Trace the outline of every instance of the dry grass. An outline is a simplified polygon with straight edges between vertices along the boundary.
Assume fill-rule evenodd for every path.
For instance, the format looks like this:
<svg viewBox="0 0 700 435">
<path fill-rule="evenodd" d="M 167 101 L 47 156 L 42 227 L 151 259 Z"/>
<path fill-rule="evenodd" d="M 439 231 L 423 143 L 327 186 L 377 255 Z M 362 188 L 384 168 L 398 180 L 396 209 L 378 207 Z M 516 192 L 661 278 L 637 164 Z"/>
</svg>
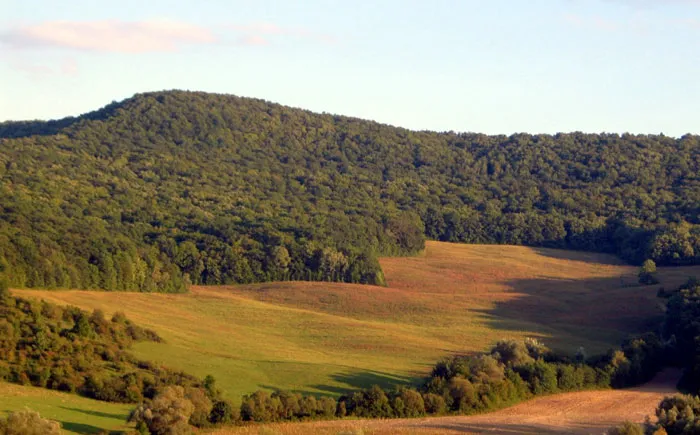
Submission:
<svg viewBox="0 0 700 435">
<path fill-rule="evenodd" d="M 421 378 L 440 357 L 450 354 L 483 351 L 499 339 L 536 336 L 560 351 L 572 353 L 581 345 L 591 354 L 605 350 L 629 334 L 648 329 L 660 312 L 656 286 L 634 287 L 636 270 L 607 255 L 507 246 L 462 245 L 430 242 L 423 256 L 412 258 L 388 258 L 381 261 L 388 280 L 389 288 L 329 283 L 272 283 L 242 286 L 194 287 L 189 295 L 137 294 L 73 291 L 17 291 L 24 296 L 37 297 L 90 309 L 99 308 L 110 314 L 120 309 L 138 323 L 156 330 L 168 341 L 164 344 L 141 343 L 135 347 L 139 356 L 199 375 L 213 374 L 232 399 L 257 389 L 288 389 L 308 393 L 336 395 L 353 388 L 411 382 Z M 700 267 L 660 270 L 661 283 L 671 289 L 691 275 L 700 275 Z"/>
</svg>

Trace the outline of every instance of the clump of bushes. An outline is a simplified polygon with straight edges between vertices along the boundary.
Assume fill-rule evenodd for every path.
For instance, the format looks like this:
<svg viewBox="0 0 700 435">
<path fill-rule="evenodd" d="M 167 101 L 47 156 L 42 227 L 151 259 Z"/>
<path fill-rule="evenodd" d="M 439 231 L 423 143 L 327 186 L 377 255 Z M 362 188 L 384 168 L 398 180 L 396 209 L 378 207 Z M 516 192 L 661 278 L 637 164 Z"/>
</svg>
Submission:
<svg viewBox="0 0 700 435">
<path fill-rule="evenodd" d="M 230 424 L 240 421 L 239 409 L 233 407 L 231 403 L 221 397 L 220 391 L 214 388 L 214 377 L 208 376 L 205 380 L 205 387 L 183 387 L 179 385 L 169 385 L 160 390 L 152 400 L 146 400 L 140 403 L 130 414 L 128 421 L 136 424 L 136 429 L 142 433 L 161 434 L 169 434 L 188 433 L 190 426 L 205 428 L 221 424 Z"/>
<path fill-rule="evenodd" d="M 596 359 L 586 361 L 581 350 L 573 360 L 555 354 L 537 340 L 513 341 L 500 341 L 486 354 L 446 358 L 438 362 L 421 389 L 402 387 L 388 391 L 376 386 L 341 396 L 337 402 L 331 398 L 319 398 L 281 391 L 270 393 L 259 391 L 243 397 L 240 413 L 241 421 L 272 422 L 351 417 L 366 418 L 397 418 L 447 414 L 471 414 L 492 410 L 540 395 L 595 388 L 622 387 L 648 381 L 660 367 L 665 347 L 656 335 L 650 334 L 626 341 L 621 348 Z"/>
<path fill-rule="evenodd" d="M 61 435 L 61 427 L 58 422 L 42 418 L 39 413 L 31 410 L 25 410 L 11 413 L 5 418 L 0 418 L 0 435 Z"/>
<path fill-rule="evenodd" d="M 664 398 L 660 403 L 656 411 L 658 421 L 656 427 L 657 433 L 665 433 L 669 435 L 688 435 L 700 433 L 700 398 L 696 396 L 686 395 L 678 395 L 670 397 Z"/>
<path fill-rule="evenodd" d="M 201 382 L 197 378 L 143 361 L 138 360 L 129 353 L 130 345 L 137 341 L 163 341 L 155 332 L 135 325 L 122 313 L 116 313 L 109 320 L 102 311 L 96 310 L 91 313 L 75 307 L 62 307 L 42 301 L 27 300 L 11 296 L 4 285 L 0 284 L 0 381 L 4 381 L 76 393 L 99 400 L 126 403 L 137 403 L 147 398 L 151 398 L 166 385 L 200 386 Z"/>
<path fill-rule="evenodd" d="M 627 421 L 622 424 L 618 426 L 612 428 L 605 433 L 608 435 L 645 435 L 645 430 L 643 426 Z"/>
</svg>

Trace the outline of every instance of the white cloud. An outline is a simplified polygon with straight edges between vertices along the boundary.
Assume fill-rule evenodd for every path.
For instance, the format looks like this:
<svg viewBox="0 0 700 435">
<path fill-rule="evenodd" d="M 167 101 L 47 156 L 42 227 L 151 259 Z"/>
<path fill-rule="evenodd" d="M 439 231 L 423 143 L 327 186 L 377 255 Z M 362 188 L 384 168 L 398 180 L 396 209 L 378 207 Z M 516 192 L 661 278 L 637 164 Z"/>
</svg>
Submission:
<svg viewBox="0 0 700 435">
<path fill-rule="evenodd" d="M 48 21 L 33 25 L 18 26 L 0 34 L 0 41 L 12 47 L 21 49 L 46 47 L 105 52 L 136 53 L 168 51 L 175 51 L 186 45 L 193 44 L 208 44 L 216 42 L 216 37 L 209 29 L 179 21 L 169 20 L 122 21 L 114 20 L 104 20 L 102 21 Z"/>
</svg>

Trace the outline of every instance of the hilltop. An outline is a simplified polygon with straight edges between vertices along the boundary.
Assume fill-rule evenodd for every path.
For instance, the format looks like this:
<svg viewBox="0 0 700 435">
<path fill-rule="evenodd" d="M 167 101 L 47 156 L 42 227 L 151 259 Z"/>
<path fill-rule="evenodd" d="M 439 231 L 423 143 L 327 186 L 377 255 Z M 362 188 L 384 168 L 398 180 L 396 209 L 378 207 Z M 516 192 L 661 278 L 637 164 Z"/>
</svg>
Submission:
<svg viewBox="0 0 700 435">
<path fill-rule="evenodd" d="M 191 284 L 226 284 L 289 280 L 337 281 L 385 285 L 378 256 L 414 255 L 424 249 L 424 238 L 444 241 L 542 246 L 614 253 L 634 264 L 651 257 L 660 265 L 684 265 L 700 263 L 700 137 L 688 135 L 678 139 L 659 135 L 580 134 L 489 136 L 478 134 L 417 132 L 353 118 L 309 112 L 259 100 L 195 92 L 173 91 L 141 94 L 80 117 L 48 122 L 6 122 L 0 126 L 0 270 L 14 287 L 67 288 L 183 292 Z"/>
</svg>

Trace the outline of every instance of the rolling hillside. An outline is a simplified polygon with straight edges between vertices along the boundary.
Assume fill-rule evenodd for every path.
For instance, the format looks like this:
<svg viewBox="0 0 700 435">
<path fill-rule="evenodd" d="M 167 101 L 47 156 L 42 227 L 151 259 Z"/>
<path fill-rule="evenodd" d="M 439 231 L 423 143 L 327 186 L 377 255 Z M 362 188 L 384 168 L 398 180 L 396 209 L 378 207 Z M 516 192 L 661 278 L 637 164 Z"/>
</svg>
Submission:
<svg viewBox="0 0 700 435">
<path fill-rule="evenodd" d="M 347 390 L 377 384 L 386 386 L 411 382 L 424 376 L 436 359 L 449 354 L 482 351 L 501 338 L 535 336 L 554 348 L 572 354 L 583 345 L 589 354 L 603 351 L 631 333 L 648 330 L 661 313 L 656 286 L 636 286 L 636 267 L 626 266 L 612 256 L 556 250 L 506 246 L 466 245 L 429 242 L 422 257 L 382 259 L 389 287 L 378 287 L 331 283 L 285 282 L 237 286 L 193 287 L 190 294 L 178 295 L 106 292 L 18 290 L 18 295 L 43 298 L 61 304 L 72 304 L 87 309 L 100 308 L 109 314 L 119 309 L 140 325 L 154 329 L 166 340 L 166 344 L 136 344 L 136 355 L 200 376 L 213 374 L 232 399 L 260 388 L 269 389 L 279 388 L 321 394 L 339 394 Z M 661 284 L 670 287 L 679 285 L 690 275 L 700 275 L 700 267 L 660 269 Z"/>
</svg>

